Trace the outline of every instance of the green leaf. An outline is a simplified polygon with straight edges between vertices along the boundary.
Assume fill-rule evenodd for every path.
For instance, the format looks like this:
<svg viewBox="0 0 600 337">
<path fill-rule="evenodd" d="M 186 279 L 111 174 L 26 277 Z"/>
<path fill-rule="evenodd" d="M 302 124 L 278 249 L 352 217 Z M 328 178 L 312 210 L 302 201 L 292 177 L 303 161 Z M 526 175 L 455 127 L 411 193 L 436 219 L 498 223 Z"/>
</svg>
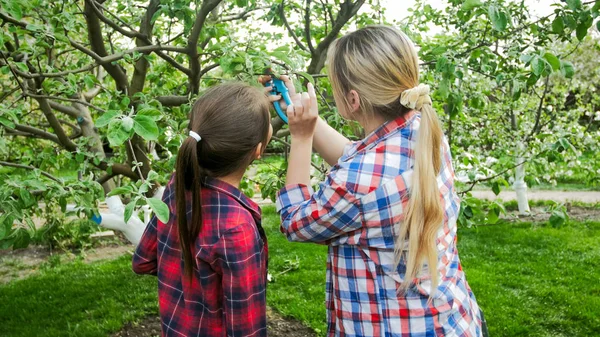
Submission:
<svg viewBox="0 0 600 337">
<path fill-rule="evenodd" d="M 4 117 L 0 116 L 0 124 L 1 124 L 9 128 L 15 128 L 15 123 L 14 123 L 8 119 Z"/>
<path fill-rule="evenodd" d="M 498 182 L 497 181 L 493 183 L 492 188 L 493 193 L 497 196 L 499 195 L 500 191 L 500 187 Z"/>
<path fill-rule="evenodd" d="M 107 195 L 108 197 L 116 195 L 120 195 L 122 194 L 134 192 L 131 186 L 120 186 L 122 187 L 118 187 L 110 191 Z"/>
<path fill-rule="evenodd" d="M 147 198 L 146 200 L 148 204 L 152 209 L 156 215 L 159 220 L 164 223 L 167 223 L 169 220 L 170 212 L 168 206 L 162 201 L 156 198 Z"/>
<path fill-rule="evenodd" d="M 122 112 L 115 110 L 109 110 L 103 114 L 97 119 L 95 123 L 96 127 L 102 127 L 109 124 L 112 120 L 118 116 Z"/>
<path fill-rule="evenodd" d="M 583 40 L 587 34 L 588 30 L 588 28 L 586 24 L 582 22 L 582 23 L 579 24 L 576 29 L 576 36 L 579 41 L 583 41 Z"/>
<path fill-rule="evenodd" d="M 124 212 L 124 218 L 125 222 L 128 222 L 130 219 L 133 213 L 136 203 L 135 201 L 130 201 L 126 206 Z"/>
<path fill-rule="evenodd" d="M 574 75 L 575 71 L 574 67 L 572 63 L 568 61 L 561 61 L 561 65 L 560 70 L 561 68 L 561 73 L 567 78 L 572 78 Z"/>
<path fill-rule="evenodd" d="M 498 222 L 499 218 L 499 211 L 498 209 L 494 207 L 489 210 L 487 216 L 487 222 L 490 224 L 495 224 Z"/>
<path fill-rule="evenodd" d="M 508 22 L 508 20 L 506 14 L 500 9 L 499 9 L 495 6 L 489 6 L 488 10 L 488 14 L 489 18 L 491 21 L 494 29 L 501 32 L 505 30 L 507 26 Z"/>
<path fill-rule="evenodd" d="M 17 62 L 15 63 L 18 69 L 23 72 L 28 72 L 29 70 L 28 66 L 25 63 L 21 62 Z"/>
<path fill-rule="evenodd" d="M 600 21 L 599 19 L 596 23 L 596 27 L 599 32 L 600 30 Z"/>
<path fill-rule="evenodd" d="M 123 144 L 130 136 L 130 132 L 125 131 L 123 127 L 123 122 L 119 119 L 113 120 L 109 123 L 107 137 L 111 146 L 118 146 Z"/>
<path fill-rule="evenodd" d="M 483 3 L 479 0 L 467 0 L 463 3 L 462 8 L 462 9 L 468 11 L 476 7 L 478 7 L 482 5 Z"/>
<path fill-rule="evenodd" d="M 95 80 L 93 76 L 88 74 L 84 76 L 84 81 L 86 85 L 87 88 L 93 88 L 95 85 Z"/>
<path fill-rule="evenodd" d="M 24 204 L 24 207 L 27 208 L 37 203 L 36 202 L 36 201 L 32 194 L 27 190 L 25 188 L 21 188 L 19 191 L 19 194 Z"/>
<path fill-rule="evenodd" d="M 550 53 L 545 53 L 543 57 L 552 66 L 553 70 L 559 70 L 560 68 L 560 60 L 554 55 Z"/>
<path fill-rule="evenodd" d="M 297 74 L 303 77 L 310 82 L 314 87 L 315 83 L 313 76 L 305 72 L 300 71 L 296 71 L 296 75 Z"/>
<path fill-rule="evenodd" d="M 23 228 L 20 228 L 15 231 L 14 236 L 15 234 L 15 240 L 13 244 L 13 249 L 18 249 L 25 248 L 29 245 L 31 237 L 30 236 L 28 231 Z"/>
<path fill-rule="evenodd" d="M 552 32 L 556 34 L 559 34 L 563 32 L 564 30 L 564 22 L 562 18 L 563 17 L 558 16 L 553 20 L 552 25 Z"/>
<path fill-rule="evenodd" d="M 574 11 L 582 7 L 582 5 L 581 0 L 566 0 L 567 4 L 570 9 Z"/>
<path fill-rule="evenodd" d="M 139 116 L 146 116 L 150 118 L 155 121 L 156 121 L 160 120 L 163 116 L 162 112 L 156 108 L 152 107 L 147 107 L 138 111 L 137 114 Z"/>
<path fill-rule="evenodd" d="M 540 76 L 543 72 L 545 68 L 545 64 L 543 60 L 538 56 L 536 54 L 531 61 L 531 65 L 532 71 L 536 76 Z"/>
<path fill-rule="evenodd" d="M 143 138 L 148 141 L 157 140 L 159 134 L 158 127 L 155 121 L 151 118 L 147 116 L 141 115 L 136 115 L 134 118 L 134 127 L 135 133 Z"/>
<path fill-rule="evenodd" d="M 567 216 L 565 212 L 561 210 L 557 209 L 552 212 L 552 213 L 549 219 L 549 223 L 554 227 L 559 227 L 565 223 L 567 219 Z"/>
</svg>

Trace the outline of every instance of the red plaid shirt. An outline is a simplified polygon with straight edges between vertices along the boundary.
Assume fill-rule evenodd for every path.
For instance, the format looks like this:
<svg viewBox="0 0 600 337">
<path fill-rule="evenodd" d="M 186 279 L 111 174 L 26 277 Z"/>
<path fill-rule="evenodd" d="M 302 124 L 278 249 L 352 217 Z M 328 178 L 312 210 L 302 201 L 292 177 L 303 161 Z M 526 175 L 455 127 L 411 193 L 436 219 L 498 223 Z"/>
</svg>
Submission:
<svg viewBox="0 0 600 337">
<path fill-rule="evenodd" d="M 266 336 L 266 284 L 268 252 L 267 240 L 261 225 L 261 214 L 258 205 L 242 194 L 239 190 L 228 184 L 213 178 L 205 178 L 202 190 L 202 202 L 203 222 L 200 233 L 192 249 L 197 265 L 191 283 L 184 275 L 182 258 L 176 221 L 174 179 L 170 181 L 164 193 L 163 200 L 171 210 L 169 222 L 164 224 L 154 216 L 147 227 L 133 257 L 133 269 L 135 273 L 158 275 L 159 307 L 162 325 L 162 336 Z M 191 203 L 188 203 L 188 217 L 191 213 Z"/>
</svg>

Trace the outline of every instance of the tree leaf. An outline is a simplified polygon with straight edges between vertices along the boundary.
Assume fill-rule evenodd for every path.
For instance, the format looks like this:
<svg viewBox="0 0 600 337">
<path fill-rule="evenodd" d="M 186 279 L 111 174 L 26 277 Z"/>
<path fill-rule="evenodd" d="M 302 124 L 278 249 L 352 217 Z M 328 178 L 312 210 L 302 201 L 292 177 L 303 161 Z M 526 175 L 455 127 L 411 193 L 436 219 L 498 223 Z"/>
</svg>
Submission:
<svg viewBox="0 0 600 337">
<path fill-rule="evenodd" d="M 149 141 L 158 139 L 158 133 L 159 135 L 158 127 L 155 121 L 151 118 L 147 116 L 141 115 L 136 115 L 134 118 L 134 129 L 136 134 L 137 134 L 146 140 Z"/>
<path fill-rule="evenodd" d="M 152 107 L 145 107 L 137 112 L 136 116 L 145 116 L 150 118 L 155 121 L 156 121 L 160 120 L 163 116 L 162 112 L 156 108 Z"/>
<path fill-rule="evenodd" d="M 566 0 L 566 2 L 569 8 L 574 11 L 582 7 L 582 5 L 581 0 Z"/>
<path fill-rule="evenodd" d="M 33 196 L 27 189 L 23 188 L 22 187 L 19 191 L 19 194 L 24 204 L 24 207 L 27 208 L 35 204 L 36 202 L 35 198 Z"/>
<path fill-rule="evenodd" d="M 559 227 L 565 223 L 567 219 L 567 216 L 565 212 L 561 210 L 557 209 L 552 212 L 552 213 L 549 219 L 549 223 L 554 227 Z"/>
<path fill-rule="evenodd" d="M 468 11 L 474 8 L 478 7 L 482 5 L 482 2 L 479 0 L 467 0 L 463 3 L 462 8 L 462 9 Z"/>
<path fill-rule="evenodd" d="M 146 200 L 148 204 L 152 209 L 157 217 L 161 222 L 166 223 L 169 221 L 170 212 L 168 206 L 162 201 L 156 198 L 147 198 Z"/>
<path fill-rule="evenodd" d="M 136 201 L 130 201 L 126 206 L 124 212 L 124 221 L 127 222 L 129 221 L 133 213 L 136 203 Z"/>
<path fill-rule="evenodd" d="M 119 146 L 123 144 L 130 136 L 130 132 L 124 131 L 122 120 L 116 119 L 117 120 L 112 120 L 109 124 L 108 128 L 107 137 L 111 146 Z"/>
<path fill-rule="evenodd" d="M 95 124 L 96 127 L 102 127 L 109 124 L 116 117 L 121 114 L 121 112 L 116 110 L 109 110 L 101 115 L 96 121 Z"/>
<path fill-rule="evenodd" d="M 560 68 L 560 60 L 554 55 L 550 53 L 545 53 L 544 55 L 544 59 L 552 66 L 553 70 L 559 70 Z"/>
<path fill-rule="evenodd" d="M 312 84 L 315 85 L 315 82 L 313 76 L 305 72 L 300 71 L 296 71 L 296 75 L 297 74 L 303 77 L 307 80 Z"/>
<path fill-rule="evenodd" d="M 576 36 L 579 41 L 583 41 L 583 40 L 587 34 L 588 30 L 588 28 L 586 24 L 582 22 L 582 23 L 579 24 L 576 29 Z"/>
<path fill-rule="evenodd" d="M 545 68 L 545 64 L 543 60 L 538 56 L 536 54 L 531 61 L 531 65 L 532 71 L 536 76 L 540 76 L 543 72 Z"/>
<path fill-rule="evenodd" d="M 497 196 L 499 195 L 500 191 L 500 187 L 498 182 L 497 181 L 493 183 L 492 188 L 493 193 Z"/>
<path fill-rule="evenodd" d="M 560 70 L 561 68 L 561 73 L 567 78 L 572 78 L 574 75 L 575 71 L 574 67 L 572 63 L 568 61 L 561 61 L 561 65 Z"/>
<path fill-rule="evenodd" d="M 558 16 L 553 20 L 552 25 L 552 32 L 556 34 L 559 34 L 564 32 L 564 22 L 562 18 L 563 17 Z"/>
<path fill-rule="evenodd" d="M 108 193 L 107 196 L 108 197 L 116 195 L 120 195 L 122 194 L 134 192 L 131 186 L 122 186 L 120 187 L 115 188 Z"/>
<path fill-rule="evenodd" d="M 506 15 L 502 10 L 497 8 L 498 7 L 491 5 L 493 6 L 489 6 L 488 10 L 488 14 L 489 18 L 492 23 L 494 29 L 501 32 L 505 30 L 507 26 L 508 22 L 507 16 Z"/>
<path fill-rule="evenodd" d="M 14 236 L 15 234 L 15 240 L 13 244 L 13 249 L 18 249 L 25 248 L 29 245 L 30 241 L 31 238 L 29 233 L 26 229 L 22 228 L 20 228 L 15 231 Z"/>
<path fill-rule="evenodd" d="M 15 124 L 11 121 L 8 119 L 4 117 L 0 116 L 0 124 L 1 124 L 9 128 L 15 128 Z"/>
</svg>

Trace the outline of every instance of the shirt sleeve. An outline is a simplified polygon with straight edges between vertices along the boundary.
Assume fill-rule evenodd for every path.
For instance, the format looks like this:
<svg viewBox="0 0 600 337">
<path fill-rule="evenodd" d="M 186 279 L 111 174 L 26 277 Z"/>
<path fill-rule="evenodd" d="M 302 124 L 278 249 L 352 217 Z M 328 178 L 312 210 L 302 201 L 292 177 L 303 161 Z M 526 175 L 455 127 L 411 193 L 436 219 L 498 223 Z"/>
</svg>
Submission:
<svg viewBox="0 0 600 337">
<path fill-rule="evenodd" d="M 156 216 L 154 215 L 148 224 L 136 249 L 132 262 L 132 268 L 135 273 L 140 274 L 146 274 L 157 275 L 157 228 L 158 220 Z"/>
<path fill-rule="evenodd" d="M 303 241 L 330 244 L 332 239 L 361 228 L 360 201 L 344 184 L 336 182 L 335 177 L 337 173 L 332 171 L 324 182 L 320 184 L 319 190 L 314 194 L 311 188 L 301 184 L 289 185 L 280 190 L 277 196 L 277 210 L 280 214 L 281 220 L 281 231 L 287 236 L 290 241 Z"/>
<path fill-rule="evenodd" d="M 158 228 L 157 229 L 159 219 L 154 215 L 153 215 L 145 230 L 135 251 L 132 261 L 132 268 L 135 273 L 140 274 L 144 274 L 157 275 L 157 264 L 158 242 L 157 236 Z M 163 194 L 162 201 L 169 205 L 171 204 L 172 192 L 172 187 L 173 179 L 167 185 Z"/>
<path fill-rule="evenodd" d="M 263 253 L 263 243 L 258 233 L 249 226 L 256 226 L 248 224 L 238 226 L 226 232 L 213 248 L 214 259 L 213 268 L 222 275 L 223 303 L 227 335 L 232 337 L 253 336 L 267 336 L 266 323 L 266 262 Z"/>
</svg>

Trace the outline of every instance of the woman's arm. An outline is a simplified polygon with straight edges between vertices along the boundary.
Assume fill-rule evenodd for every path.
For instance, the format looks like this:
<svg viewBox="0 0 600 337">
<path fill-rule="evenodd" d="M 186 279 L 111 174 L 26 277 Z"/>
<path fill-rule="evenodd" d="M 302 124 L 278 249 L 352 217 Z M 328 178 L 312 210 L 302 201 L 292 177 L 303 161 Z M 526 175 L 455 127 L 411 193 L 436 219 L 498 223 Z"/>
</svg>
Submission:
<svg viewBox="0 0 600 337">
<path fill-rule="evenodd" d="M 317 124 L 315 133 L 313 139 L 313 146 L 314 148 L 328 164 L 332 166 L 336 164 L 341 156 L 345 147 L 351 141 L 329 125 L 327 123 L 323 118 L 319 118 Z"/>
</svg>

